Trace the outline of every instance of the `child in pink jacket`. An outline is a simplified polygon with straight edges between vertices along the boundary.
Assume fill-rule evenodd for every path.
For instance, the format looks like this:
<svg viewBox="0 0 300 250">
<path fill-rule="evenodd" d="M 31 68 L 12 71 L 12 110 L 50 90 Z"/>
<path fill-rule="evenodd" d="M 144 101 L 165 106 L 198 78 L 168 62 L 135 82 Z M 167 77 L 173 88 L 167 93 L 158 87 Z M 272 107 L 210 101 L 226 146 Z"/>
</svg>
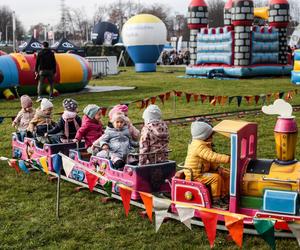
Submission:
<svg viewBox="0 0 300 250">
<path fill-rule="evenodd" d="M 74 142 L 80 142 L 83 138 L 85 141 L 85 147 L 88 148 L 92 146 L 93 142 L 97 140 L 103 133 L 103 128 L 100 118 L 101 120 L 101 108 L 98 106 L 94 104 L 90 104 L 85 107 L 83 111 L 84 115 L 82 120 L 82 124 L 78 131 L 77 132 L 75 137 Z"/>
</svg>

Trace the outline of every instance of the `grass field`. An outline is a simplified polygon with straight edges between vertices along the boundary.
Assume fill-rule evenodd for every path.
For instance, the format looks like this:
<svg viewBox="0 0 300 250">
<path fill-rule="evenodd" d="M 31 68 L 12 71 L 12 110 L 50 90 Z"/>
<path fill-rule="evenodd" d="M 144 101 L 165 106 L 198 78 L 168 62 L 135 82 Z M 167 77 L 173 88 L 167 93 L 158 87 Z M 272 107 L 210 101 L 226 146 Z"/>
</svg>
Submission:
<svg viewBox="0 0 300 250">
<path fill-rule="evenodd" d="M 127 219 L 124 214 L 122 203 L 117 201 L 106 204 L 100 202 L 101 195 L 84 190 L 78 193 L 74 192 L 74 185 L 64 182 L 61 186 L 61 218 L 58 222 L 55 217 L 56 185 L 47 181 L 47 177 L 39 172 L 34 172 L 29 175 L 17 175 L 14 170 L 8 167 L 6 163 L 0 162 L 0 249 L 209 249 L 209 245 L 203 228 L 193 227 L 192 232 L 182 224 L 171 220 L 164 224 L 157 234 L 147 219 L 141 219 L 138 213 L 139 209 L 132 207 Z M 116 76 L 110 76 L 102 80 L 91 81 L 91 85 L 103 85 L 136 86 L 136 90 L 115 92 L 82 94 L 75 93 L 67 95 L 79 101 L 81 111 L 89 103 L 107 106 L 153 96 L 171 90 L 202 93 L 212 95 L 255 95 L 296 89 L 296 86 L 291 84 L 289 78 L 266 78 L 228 81 L 197 79 L 181 79 L 175 77 L 184 74 L 184 69 L 171 70 L 167 68 L 159 68 L 157 73 L 135 74 L 132 68 L 127 68 Z M 213 106 L 207 103 L 203 104 L 192 101 L 188 103 L 183 99 L 176 102 L 176 111 L 172 101 L 166 102 L 164 106 L 159 103 L 165 118 L 228 111 L 257 108 L 261 107 L 261 102 L 257 105 L 247 105 L 244 101 L 239 108 L 235 101 L 231 104 Z M 259 126 L 258 151 L 258 158 L 274 158 L 275 152 L 273 133 L 276 117 L 260 115 L 258 116 L 245 116 L 245 120 L 258 122 Z M 170 146 L 172 150 L 171 158 L 179 163 L 184 160 L 190 136 L 190 123 L 181 125 L 169 125 L 171 139 Z M 11 156 L 11 119 L 5 119 L 0 126 L 0 139 L 1 143 L 0 156 Z M 15 115 L 19 109 L 19 100 L 9 101 L 0 100 L 0 116 L 8 116 Z M 244 235 L 244 249 L 269 249 L 268 245 L 259 237 Z M 214 249 L 238 249 L 233 242 L 227 241 L 227 233 L 218 231 Z M 297 249 L 297 243 L 295 239 L 276 239 L 277 249 Z M 134 104 L 129 106 L 129 116 L 133 122 L 141 122 L 142 111 Z M 228 141 L 220 136 L 216 136 L 216 150 L 228 153 Z M 67 96 L 62 96 L 54 99 L 55 112 L 62 111 L 61 101 Z M 292 104 L 300 104 L 300 94 L 292 99 Z M 297 153 L 298 160 L 300 155 L 300 146 L 298 142 Z M 295 113 L 299 125 L 300 119 L 299 113 Z M 103 123 L 107 124 L 107 118 L 103 118 Z"/>
</svg>

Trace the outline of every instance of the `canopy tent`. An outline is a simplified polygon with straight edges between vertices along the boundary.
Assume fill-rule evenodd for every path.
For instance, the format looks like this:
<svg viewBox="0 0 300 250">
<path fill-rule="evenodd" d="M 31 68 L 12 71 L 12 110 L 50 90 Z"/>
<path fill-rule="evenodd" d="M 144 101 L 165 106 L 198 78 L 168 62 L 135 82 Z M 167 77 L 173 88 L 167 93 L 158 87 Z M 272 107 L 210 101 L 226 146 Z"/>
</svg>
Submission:
<svg viewBox="0 0 300 250">
<path fill-rule="evenodd" d="M 77 53 L 78 52 L 82 52 L 84 51 L 69 41 L 65 38 L 61 38 L 61 39 L 52 45 L 51 48 L 52 49 L 56 52 L 59 53 L 64 53 L 70 51 Z"/>
<path fill-rule="evenodd" d="M 20 51 L 18 52 L 25 52 L 29 54 L 32 53 L 36 52 L 42 49 L 43 47 L 42 43 L 37 40 L 36 38 L 32 37 L 27 41 L 23 43 L 23 44 L 19 46 L 18 50 Z"/>
</svg>

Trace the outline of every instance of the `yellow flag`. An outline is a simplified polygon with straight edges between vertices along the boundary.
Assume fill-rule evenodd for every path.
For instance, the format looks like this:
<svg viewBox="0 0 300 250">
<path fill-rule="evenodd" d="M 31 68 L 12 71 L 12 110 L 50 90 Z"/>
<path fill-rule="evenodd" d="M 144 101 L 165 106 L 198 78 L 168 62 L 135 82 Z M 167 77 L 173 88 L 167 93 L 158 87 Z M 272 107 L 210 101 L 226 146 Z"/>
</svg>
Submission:
<svg viewBox="0 0 300 250">
<path fill-rule="evenodd" d="M 48 174 L 49 173 L 47 161 L 47 157 L 45 156 L 43 157 L 42 157 L 39 159 L 40 163 L 43 168 L 45 173 Z"/>
</svg>

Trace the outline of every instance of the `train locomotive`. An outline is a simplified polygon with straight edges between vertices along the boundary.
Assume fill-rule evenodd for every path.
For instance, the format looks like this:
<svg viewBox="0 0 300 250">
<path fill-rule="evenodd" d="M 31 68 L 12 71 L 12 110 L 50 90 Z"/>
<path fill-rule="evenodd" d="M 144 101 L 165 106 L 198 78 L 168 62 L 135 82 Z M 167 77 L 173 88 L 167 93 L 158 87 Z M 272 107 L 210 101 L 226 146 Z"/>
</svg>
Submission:
<svg viewBox="0 0 300 250">
<path fill-rule="evenodd" d="M 223 135 L 230 139 L 231 148 L 229 200 L 229 213 L 246 215 L 243 223 L 253 225 L 253 218 L 271 218 L 277 220 L 275 228 L 281 230 L 289 230 L 288 221 L 300 221 L 299 203 L 300 177 L 300 163 L 295 159 L 295 155 L 298 131 L 296 121 L 293 116 L 279 116 L 274 130 L 277 159 L 257 159 L 257 123 L 238 120 L 223 120 L 212 129 L 216 132 Z M 176 175 L 176 161 L 170 161 L 142 166 L 127 164 L 122 171 L 114 169 L 110 160 L 87 154 L 85 149 L 78 149 L 74 143 L 64 144 L 45 144 L 42 148 L 37 146 L 33 139 L 25 138 L 25 142 L 20 142 L 14 133 L 12 138 L 13 156 L 20 159 L 37 159 L 42 156 L 47 156 L 49 170 L 53 172 L 52 159 L 53 154 L 61 152 L 74 163 L 73 169 L 66 177 L 83 183 L 87 183 L 85 166 L 106 178 L 113 181 L 112 192 L 119 194 L 117 183 L 123 184 L 133 189 L 131 200 L 140 200 L 139 191 L 151 193 L 169 193 L 173 202 L 171 206 L 171 211 L 177 214 L 175 203 L 181 203 L 211 209 L 217 209 L 212 206 L 209 187 L 199 182 L 186 181 L 183 176 Z M 201 218 L 199 210 L 195 210 L 195 217 Z M 224 216 L 219 214 L 218 220 L 223 222 Z M 103 181 L 100 177 L 97 183 L 103 186 Z"/>
</svg>

